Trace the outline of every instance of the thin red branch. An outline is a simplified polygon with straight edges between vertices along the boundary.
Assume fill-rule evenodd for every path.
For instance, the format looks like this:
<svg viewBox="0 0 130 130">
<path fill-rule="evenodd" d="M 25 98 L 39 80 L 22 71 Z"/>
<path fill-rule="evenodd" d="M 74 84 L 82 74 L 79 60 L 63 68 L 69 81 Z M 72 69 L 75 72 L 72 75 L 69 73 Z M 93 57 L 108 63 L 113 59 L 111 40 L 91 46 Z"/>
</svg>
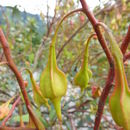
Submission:
<svg viewBox="0 0 130 130">
<path fill-rule="evenodd" d="M 106 55 L 110 65 L 110 67 L 112 63 L 113 64 L 112 56 L 107 46 L 105 39 L 104 39 L 102 34 L 98 26 L 97 27 L 98 21 L 97 20 L 89 9 L 87 3 L 86 4 L 85 0 L 80 0 L 80 1 L 82 5 L 83 10 L 86 15 L 91 23 L 97 35 L 99 41 Z"/>
<path fill-rule="evenodd" d="M 65 41 L 65 42 L 59 50 L 56 57 L 58 59 L 65 46 L 69 44 L 68 43 L 72 40 L 75 35 L 81 31 L 81 29 L 83 29 L 89 21 L 87 19 L 86 21 L 82 26 L 78 27 L 76 31 L 69 37 L 67 41 Z M 105 12 L 105 11 L 107 7 L 105 7 L 101 10 L 97 10 L 95 14 L 95 16 L 97 16 Z M 107 10 L 107 12 L 108 12 L 108 11 Z"/>
<path fill-rule="evenodd" d="M 77 110 L 81 110 L 79 109 L 83 107 L 87 104 L 90 103 L 90 99 L 89 101 L 88 99 L 82 103 L 77 107 L 76 105 L 71 107 L 68 109 L 68 113 L 73 113 L 79 111 Z M 70 112 L 71 109 L 75 109 L 71 111 Z"/>
<path fill-rule="evenodd" d="M 28 107 L 29 105 L 31 107 L 30 101 L 29 101 L 27 93 L 25 87 L 24 81 L 21 74 L 18 70 L 17 67 L 14 62 L 12 58 L 10 49 L 7 41 L 1 28 L 0 29 L 0 40 L 5 56 L 8 63 L 8 65 L 10 68 L 14 73 L 16 77 L 20 87 L 22 93 L 25 101 L 26 107 L 29 113 L 32 118 L 33 121 L 36 127 L 37 128 L 38 128 L 37 123 L 36 124 L 35 120 L 30 112 L 29 112 Z"/>
<path fill-rule="evenodd" d="M 126 60 L 130 59 L 130 52 L 128 52 L 128 53 L 124 55 L 123 61 L 125 62 Z"/>
<path fill-rule="evenodd" d="M 110 68 L 109 73 L 107 77 L 107 81 L 105 87 L 106 88 L 104 88 L 99 101 L 98 105 L 98 109 L 96 115 L 95 121 L 94 130 L 98 130 L 99 128 L 100 123 L 102 116 L 103 112 L 106 99 L 111 89 L 113 80 L 114 80 L 114 68 Z M 128 53 L 128 54 L 124 56 L 124 60 L 125 62 L 127 58 L 128 60 L 128 56 L 130 59 L 130 53 Z"/>
<path fill-rule="evenodd" d="M 15 102 L 14 102 L 10 111 L 6 118 L 3 120 L 2 125 L 3 126 L 5 126 L 6 123 L 12 115 L 15 108 L 18 104 L 20 100 L 20 95 Z"/>
<path fill-rule="evenodd" d="M 38 59 L 40 56 L 43 50 L 43 45 L 45 44 L 41 44 L 39 47 L 38 52 L 37 50 L 34 62 L 34 66 L 33 71 L 34 71 L 37 65 Z M 77 9 L 72 11 L 67 14 L 61 22 L 67 17 L 72 14 L 76 12 L 83 11 L 81 8 L 79 9 Z M 44 41 L 45 42 L 47 39 L 44 40 Z M 51 24 L 53 25 L 55 23 Z M 46 36 L 49 37 L 49 36 L 50 35 Z M 55 21 L 51 21 L 53 22 Z M 52 28 L 52 27 L 51 26 L 51 28 Z"/>
<path fill-rule="evenodd" d="M 108 95 L 111 89 L 113 80 L 114 80 L 114 67 L 111 67 L 108 74 L 106 83 L 101 95 L 98 105 L 98 109 L 96 115 L 94 127 L 94 130 L 98 130 L 99 128 L 100 123 L 102 116 L 104 108 L 105 103 Z"/>
<path fill-rule="evenodd" d="M 130 25 L 129 25 L 127 33 L 123 40 L 122 44 L 121 45 L 121 50 L 124 55 L 130 42 Z"/>
<path fill-rule="evenodd" d="M 0 94 L 3 94 L 9 97 L 11 97 L 11 95 L 7 92 L 9 91 L 5 90 L 0 89 Z M 0 102 L 1 102 L 1 101 L 0 100 Z M 5 100 L 5 102 L 6 102 L 6 101 Z"/>
<path fill-rule="evenodd" d="M 75 123 L 73 119 L 71 114 L 68 114 L 69 120 L 70 120 L 71 128 L 73 130 L 77 130 L 76 125 L 75 127 Z"/>
<path fill-rule="evenodd" d="M 30 105 L 30 103 L 28 99 L 27 92 L 26 93 L 24 82 L 22 77 L 15 64 L 12 58 L 11 54 L 7 41 L 1 28 L 0 29 L 0 41 L 2 45 L 4 52 L 5 55 L 9 66 L 12 71 L 13 71 L 18 81 L 20 87 L 25 100 L 26 105 Z"/>
<path fill-rule="evenodd" d="M 81 3 L 85 14 L 86 14 L 89 20 L 93 26 L 94 29 L 97 35 L 99 41 L 106 55 L 110 65 L 110 69 L 108 75 L 106 83 L 102 93 L 99 101 L 98 108 L 96 115 L 94 127 L 94 130 L 98 130 L 99 128 L 100 123 L 104 107 L 106 100 L 112 86 L 112 83 L 114 79 L 114 66 L 112 56 L 107 46 L 105 39 L 104 39 L 102 34 L 98 26 L 97 27 L 98 23 L 98 22 L 94 16 L 90 11 L 88 8 L 88 6 L 85 1 L 86 0 L 80 0 Z"/>
<path fill-rule="evenodd" d="M 100 123 L 104 107 L 106 99 L 111 89 L 113 80 L 114 80 L 114 67 L 112 57 L 110 52 L 106 45 L 106 44 L 101 32 L 100 33 L 99 27 L 95 27 L 99 24 L 98 23 L 96 19 L 93 14 L 89 11 L 88 6 L 85 1 L 86 0 L 80 0 L 81 3 L 85 13 L 93 26 L 94 29 L 97 34 L 98 40 L 99 40 L 102 47 L 105 52 L 108 59 L 110 65 L 110 69 L 108 75 L 105 87 L 104 88 L 99 101 L 98 108 L 96 115 L 94 127 L 94 130 L 98 130 L 99 128 Z M 125 37 L 121 47 L 122 52 L 125 53 L 126 50 L 128 46 L 130 38 L 130 26 L 128 30 L 128 31 Z"/>
<path fill-rule="evenodd" d="M 0 125 L 0 130 L 38 130 L 36 128 L 32 128 L 24 127 L 1 127 Z"/>
</svg>

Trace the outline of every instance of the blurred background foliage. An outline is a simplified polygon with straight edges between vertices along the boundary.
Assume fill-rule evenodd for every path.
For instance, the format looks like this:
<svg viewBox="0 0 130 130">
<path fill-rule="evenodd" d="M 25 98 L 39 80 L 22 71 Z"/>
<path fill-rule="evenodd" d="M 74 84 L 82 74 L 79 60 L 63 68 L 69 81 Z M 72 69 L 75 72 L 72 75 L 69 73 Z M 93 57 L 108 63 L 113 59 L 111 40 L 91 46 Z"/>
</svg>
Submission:
<svg viewBox="0 0 130 130">
<path fill-rule="evenodd" d="M 64 21 L 59 31 L 57 39 L 56 47 L 58 66 L 67 74 L 68 82 L 68 88 L 66 96 L 63 98 L 62 103 L 63 125 L 65 130 L 73 130 L 74 125 L 78 130 L 92 130 L 98 102 L 100 94 L 95 98 L 93 98 L 92 91 L 94 87 L 100 87 L 100 91 L 101 91 L 105 83 L 109 67 L 106 57 L 96 37 L 92 39 L 89 48 L 89 66 L 93 73 L 93 76 L 90 81 L 88 87 L 82 95 L 80 95 L 80 90 L 73 85 L 73 78 L 76 73 L 79 69 L 81 65 L 82 59 L 82 55 L 85 47 L 84 42 L 90 34 L 94 32 L 94 31 L 86 16 L 82 13 L 76 13 Z M 55 111 L 51 105 L 52 109 L 49 113 L 45 106 L 38 109 L 32 98 L 32 91 L 31 82 L 28 74 L 22 71 L 23 68 L 28 68 L 33 71 L 34 77 L 38 85 L 41 72 L 45 66 L 48 59 L 49 44 L 54 33 L 56 25 L 59 19 L 65 14 L 70 11 L 79 7 L 80 3 L 79 1 L 67 0 L 58 1 L 56 6 L 54 16 L 50 16 L 42 14 L 38 15 L 33 15 L 26 12 L 20 12 L 17 7 L 4 7 L 0 6 L 0 25 L 4 32 L 8 41 L 12 54 L 12 56 L 17 66 L 21 72 L 23 76 L 24 80 L 28 81 L 28 85 L 27 90 L 31 101 L 40 119 L 48 130 L 55 130 L 58 128 L 56 116 Z M 130 23 L 130 4 L 129 0 L 110 0 L 109 2 L 103 3 L 99 6 L 95 7 L 93 11 L 95 15 L 98 20 L 104 22 L 112 31 L 120 47 L 121 42 L 127 31 L 128 27 Z M 16 79 L 14 75 L 7 66 L 0 66 L 0 104 L 6 101 L 13 95 L 20 92 Z M 111 117 L 108 106 L 108 100 L 107 100 L 101 125 L 101 129 L 104 130 L 108 129 L 114 130 L 116 126 Z M 14 113 L 12 118 L 8 121 L 8 125 L 14 124 L 18 125 L 20 118 L 18 112 L 20 110 L 16 109 Z M 28 121 L 28 116 L 25 105 L 22 103 L 23 109 L 23 121 L 26 122 Z M 127 75 L 128 81 L 130 81 L 130 77 L 128 77 L 130 74 L 130 66 L 128 60 L 125 64 L 125 68 Z M 2 49 L 0 45 L 0 61 L 4 61 L 5 59 Z M 41 50 L 41 53 L 38 52 Z M 48 9 L 49 12 L 49 6 Z"/>
</svg>

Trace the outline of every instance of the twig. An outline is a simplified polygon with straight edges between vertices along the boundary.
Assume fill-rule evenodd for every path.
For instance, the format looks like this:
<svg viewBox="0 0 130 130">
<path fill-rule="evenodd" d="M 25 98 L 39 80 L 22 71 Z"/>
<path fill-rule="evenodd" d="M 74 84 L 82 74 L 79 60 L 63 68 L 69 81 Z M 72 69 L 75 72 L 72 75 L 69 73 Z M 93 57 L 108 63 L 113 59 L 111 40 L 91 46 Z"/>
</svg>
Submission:
<svg viewBox="0 0 130 130">
<path fill-rule="evenodd" d="M 73 113 L 80 109 L 82 107 L 89 103 L 90 101 L 92 101 L 87 99 L 86 101 L 82 103 L 77 107 L 76 105 L 71 107 L 68 109 L 68 113 Z M 70 111 L 70 109 L 75 109 L 72 111 Z"/>
<path fill-rule="evenodd" d="M 36 128 L 32 128 L 24 127 L 1 127 L 0 125 L 0 130 L 38 130 Z"/>
<path fill-rule="evenodd" d="M 5 18 L 5 21 L 7 26 L 6 27 L 6 38 L 8 41 L 8 39 L 10 32 L 10 24 L 8 18 L 5 13 L 4 9 L 1 8 L 2 14 Z"/>
<path fill-rule="evenodd" d="M 93 29 L 94 27 L 96 34 L 97 32 L 97 36 L 101 44 L 101 45 L 105 52 L 109 62 L 110 66 L 110 68 L 108 76 L 106 83 L 105 88 L 104 88 L 99 101 L 98 108 L 96 115 L 94 127 L 94 130 L 98 130 L 99 128 L 99 126 L 101 119 L 104 107 L 106 99 L 109 93 L 112 86 L 112 83 L 114 79 L 114 67 L 112 57 L 110 53 L 105 44 L 105 41 L 98 27 L 96 27 L 96 23 L 98 26 L 98 23 L 93 14 L 90 12 L 86 3 L 85 0 L 80 0 L 81 3 L 84 10 L 84 11 L 88 17 L 90 21 L 93 26 Z M 122 47 L 123 49 L 121 50 L 125 50 L 124 53 L 126 50 L 127 46 L 128 48 L 129 39 L 128 37 L 130 36 L 129 33 L 129 29 L 128 32 L 124 41 L 122 44 L 123 44 Z"/>
<path fill-rule="evenodd" d="M 72 39 L 81 29 L 85 27 L 88 22 L 87 20 L 83 25 L 78 28 L 68 39 L 59 50 L 56 57 L 58 59 L 65 46 L 69 43 Z"/>
<path fill-rule="evenodd" d="M 47 32 L 45 37 L 43 37 L 42 43 L 40 45 L 37 51 L 35 56 L 34 63 L 33 72 L 34 72 L 37 66 L 39 57 L 40 57 L 43 51 L 45 42 L 47 41 L 47 39 L 50 35 L 52 28 L 53 24 L 55 23 L 56 13 L 56 6 L 58 5 L 55 6 L 54 15 L 51 22 L 50 23 L 49 25 L 49 16 L 48 15 L 49 11 L 48 6 L 48 2 L 47 4 Z M 59 3 L 59 2 L 58 1 L 58 3 Z"/>
<path fill-rule="evenodd" d="M 3 65 L 7 64 L 9 63 L 5 61 L 1 61 L 3 62 L 0 62 L 0 66 Z"/>
<path fill-rule="evenodd" d="M 106 84 L 105 87 L 102 92 L 98 105 L 98 109 L 96 115 L 95 121 L 94 130 L 98 130 L 99 128 L 100 123 L 104 108 L 105 102 L 110 91 L 112 86 L 112 83 L 114 79 L 114 68 L 110 68 L 107 78 Z"/>
<path fill-rule="evenodd" d="M 129 43 L 130 45 L 130 25 L 129 25 L 127 33 L 122 42 L 121 46 L 121 50 L 124 55 L 126 51 L 126 48 L 127 50 Z"/>
<path fill-rule="evenodd" d="M 124 55 L 123 61 L 125 62 L 126 60 L 130 59 L 130 52 L 128 52 L 128 53 Z"/>
<path fill-rule="evenodd" d="M 1 28 L 0 29 L 0 41 L 2 45 L 3 50 L 7 61 L 8 63 L 8 65 L 10 68 L 14 73 L 16 77 L 20 87 L 22 93 L 25 101 L 26 107 L 28 111 L 29 112 L 28 107 L 29 106 L 31 106 L 30 101 L 29 101 L 27 93 L 25 87 L 24 81 L 22 77 L 20 72 L 18 70 L 12 58 L 9 46 L 7 41 Z M 33 117 L 31 113 L 29 113 L 31 117 L 32 117 L 32 119 L 33 121 L 36 126 L 36 128 L 38 128 L 34 118 Z"/>
<path fill-rule="evenodd" d="M 24 124 L 22 117 L 23 113 L 22 105 L 21 100 L 18 107 L 20 119 L 20 127 L 25 127 Z"/>
<path fill-rule="evenodd" d="M 84 28 L 89 21 L 88 19 L 84 24 L 77 29 L 68 39 L 59 50 L 56 57 L 58 59 L 65 46 L 69 45 L 68 44 L 74 37 L 79 31 L 80 33 L 80 30 Z M 104 10 L 105 8 L 101 10 L 96 13 L 95 12 L 95 16 L 97 16 L 101 13 L 105 11 Z"/>
<path fill-rule="evenodd" d="M 71 125 L 72 130 L 77 130 L 76 126 L 75 125 L 74 121 L 72 117 L 72 115 L 68 114 L 68 115 Z"/>
<path fill-rule="evenodd" d="M 0 89 L 0 93 L 1 93 L 10 97 L 12 96 L 8 93 L 7 94 L 7 90 L 5 91 Z"/>
<path fill-rule="evenodd" d="M 85 1 L 86 0 L 80 0 L 81 3 L 84 10 L 84 12 L 87 16 L 93 26 L 94 29 L 97 35 L 99 41 L 106 55 L 109 62 L 110 68 L 108 75 L 107 82 L 106 80 L 105 88 L 104 88 L 99 101 L 98 108 L 96 115 L 95 123 L 94 126 L 94 130 L 98 130 L 99 128 L 100 121 L 102 116 L 103 111 L 106 99 L 109 93 L 112 86 L 112 83 L 114 79 L 114 66 L 112 56 L 109 49 L 108 48 L 106 44 L 106 42 L 102 35 L 102 34 L 98 26 L 97 27 L 98 23 L 98 22 L 92 13 L 89 11 L 88 6 Z"/>
<path fill-rule="evenodd" d="M 38 49 L 35 56 L 34 63 L 33 72 L 34 72 L 37 66 L 38 61 L 40 56 L 41 56 L 42 53 L 44 48 L 43 49 L 45 42 L 46 42 L 48 37 L 49 37 L 51 31 L 50 31 L 54 23 L 56 13 L 55 11 L 54 17 L 53 15 L 52 22 L 50 24 L 49 30 L 48 30 L 46 35 L 44 39 L 43 37 L 43 40 Z M 83 28 L 84 28 L 89 21 L 88 20 L 74 32 L 63 45 L 60 49 L 56 57 L 58 58 L 60 55 L 65 46 L 69 43 L 74 36 Z M 100 10 L 96 13 L 95 14 L 96 17 L 98 15 L 105 11 L 106 8 L 108 8 L 107 7 L 103 8 L 102 10 Z"/>
<path fill-rule="evenodd" d="M 2 52 L 0 56 L 0 62 L 2 62 L 4 54 L 4 52 Z"/>
<path fill-rule="evenodd" d="M 97 37 L 106 55 L 109 62 L 110 66 L 113 66 L 113 61 L 112 56 L 109 49 L 108 48 L 106 42 L 103 37 L 101 32 L 98 26 L 97 27 L 98 22 L 96 18 L 94 16 L 89 10 L 88 6 L 85 1 L 86 0 L 80 0 L 81 3 L 85 14 L 86 14 L 94 29 L 97 35 Z"/>
<path fill-rule="evenodd" d="M 26 104 L 26 105 L 30 105 L 29 99 L 28 99 L 26 90 L 25 89 L 24 82 L 22 77 L 15 64 L 11 56 L 11 53 L 6 39 L 1 28 L 0 29 L 0 41 L 2 45 L 4 52 L 5 55 L 8 63 L 8 65 L 10 68 L 14 73 L 17 79 L 21 89 L 22 93 L 23 93 Z"/>
<path fill-rule="evenodd" d="M 2 125 L 3 126 L 5 126 L 6 123 L 12 115 L 13 112 L 15 108 L 18 104 L 20 100 L 20 95 L 15 102 L 14 102 L 10 111 L 6 118 L 3 120 Z"/>
</svg>

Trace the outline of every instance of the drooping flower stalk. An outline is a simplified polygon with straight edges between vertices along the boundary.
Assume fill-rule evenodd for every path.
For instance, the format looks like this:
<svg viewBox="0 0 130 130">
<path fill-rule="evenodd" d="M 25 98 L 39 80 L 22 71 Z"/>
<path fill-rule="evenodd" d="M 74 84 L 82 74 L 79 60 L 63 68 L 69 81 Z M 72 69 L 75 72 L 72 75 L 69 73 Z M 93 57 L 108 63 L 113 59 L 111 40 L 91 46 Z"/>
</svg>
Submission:
<svg viewBox="0 0 130 130">
<path fill-rule="evenodd" d="M 10 111 L 9 106 L 9 105 L 16 96 L 14 96 L 6 102 L 1 105 L 0 108 L 0 120 L 1 120 L 8 115 L 9 111 Z"/>
<path fill-rule="evenodd" d="M 127 80 L 124 68 L 123 59 L 123 55 L 116 41 L 108 27 L 102 23 L 99 23 L 105 30 L 107 34 L 107 38 L 109 39 L 110 43 L 110 47 L 114 62 L 115 76 L 115 84 L 114 89 L 110 98 L 109 103 L 111 113 L 114 120 L 118 125 L 122 127 L 126 130 L 130 130 L 130 91 Z"/>
<path fill-rule="evenodd" d="M 42 94 L 45 98 L 49 98 L 52 102 L 55 108 L 57 116 L 60 121 L 62 121 L 61 110 L 61 101 L 62 95 L 63 97 L 66 93 L 67 87 L 67 80 L 65 74 L 58 68 L 56 60 L 55 47 L 56 39 L 58 32 L 59 29 L 61 25 L 65 18 L 74 13 L 74 12 L 81 11 L 83 10 L 81 9 L 76 10 L 72 11 L 63 17 L 58 24 L 56 28 L 56 30 L 51 42 L 49 50 L 49 55 L 48 62 L 46 66 L 41 75 L 40 80 L 40 89 L 42 93 Z"/>
</svg>

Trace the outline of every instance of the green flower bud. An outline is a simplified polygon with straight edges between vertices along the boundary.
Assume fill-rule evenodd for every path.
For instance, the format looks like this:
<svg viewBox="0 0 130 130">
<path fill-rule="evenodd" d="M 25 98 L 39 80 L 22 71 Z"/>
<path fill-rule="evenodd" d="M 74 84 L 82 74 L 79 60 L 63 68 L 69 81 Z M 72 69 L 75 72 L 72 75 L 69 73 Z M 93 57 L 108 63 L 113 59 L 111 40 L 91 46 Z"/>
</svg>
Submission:
<svg viewBox="0 0 130 130">
<path fill-rule="evenodd" d="M 42 93 L 45 98 L 49 98 L 52 102 L 55 108 L 57 115 L 60 121 L 61 119 L 62 121 L 61 112 L 61 107 L 60 105 L 61 97 L 65 95 L 66 94 L 67 86 L 67 80 L 65 75 L 57 66 L 56 61 L 55 48 L 52 44 L 50 47 L 50 51 L 48 63 L 41 75 L 40 80 L 40 89 Z"/>
<path fill-rule="evenodd" d="M 66 18 L 70 15 L 78 11 L 82 11 L 82 9 L 77 9 L 79 10 L 75 10 L 70 12 L 63 17 L 58 24 L 56 28 L 56 30 L 50 46 L 48 62 L 46 66 L 41 75 L 40 80 L 40 89 L 42 93 L 42 94 L 45 98 L 49 98 L 52 102 L 55 108 L 58 118 L 61 122 L 62 119 L 61 112 L 61 101 L 62 95 L 63 97 L 66 93 L 67 87 L 67 80 L 65 75 L 58 67 L 56 61 L 55 46 L 57 34 L 60 27 L 60 26 L 64 20 Z"/>
<path fill-rule="evenodd" d="M 94 34 L 90 35 L 90 36 L 85 42 L 86 47 L 85 50 L 83 60 L 82 65 L 78 73 L 75 75 L 74 80 L 74 84 L 80 87 L 82 93 L 87 86 L 89 81 L 92 76 L 92 72 L 91 71 L 88 67 L 88 47 L 90 39 L 94 36 L 96 35 Z"/>
</svg>

